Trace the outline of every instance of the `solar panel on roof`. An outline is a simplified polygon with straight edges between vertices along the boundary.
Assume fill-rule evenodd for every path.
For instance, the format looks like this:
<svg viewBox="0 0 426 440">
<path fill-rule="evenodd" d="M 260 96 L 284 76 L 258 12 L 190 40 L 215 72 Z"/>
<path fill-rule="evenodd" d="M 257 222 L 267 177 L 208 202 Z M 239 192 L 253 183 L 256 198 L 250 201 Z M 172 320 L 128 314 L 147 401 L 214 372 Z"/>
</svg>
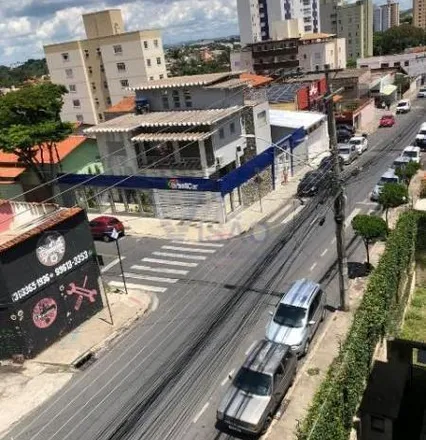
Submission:
<svg viewBox="0 0 426 440">
<path fill-rule="evenodd" d="M 267 91 L 268 102 L 293 102 L 296 94 L 298 90 L 304 86 L 304 84 L 298 83 L 289 83 L 287 84 L 277 84 L 273 85 L 266 89 Z"/>
</svg>

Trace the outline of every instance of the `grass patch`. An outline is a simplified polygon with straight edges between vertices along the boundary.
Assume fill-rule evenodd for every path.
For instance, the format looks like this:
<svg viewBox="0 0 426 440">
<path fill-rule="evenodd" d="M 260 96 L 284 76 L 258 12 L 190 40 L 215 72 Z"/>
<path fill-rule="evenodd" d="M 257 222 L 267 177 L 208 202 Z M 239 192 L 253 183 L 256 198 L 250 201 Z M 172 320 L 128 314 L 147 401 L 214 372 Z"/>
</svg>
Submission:
<svg viewBox="0 0 426 440">
<path fill-rule="evenodd" d="M 426 342 L 426 287 L 417 287 L 413 294 L 413 297 L 408 308 L 401 331 L 401 337 L 404 339 Z"/>
</svg>

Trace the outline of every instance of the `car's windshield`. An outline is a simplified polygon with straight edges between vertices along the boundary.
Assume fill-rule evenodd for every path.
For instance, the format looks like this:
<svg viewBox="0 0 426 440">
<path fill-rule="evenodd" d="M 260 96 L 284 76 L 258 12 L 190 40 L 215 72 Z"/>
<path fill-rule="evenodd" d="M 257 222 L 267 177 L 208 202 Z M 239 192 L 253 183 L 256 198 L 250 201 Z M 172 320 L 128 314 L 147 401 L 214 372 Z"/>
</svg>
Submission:
<svg viewBox="0 0 426 440">
<path fill-rule="evenodd" d="M 360 139 L 351 139 L 350 142 L 350 144 L 356 145 L 360 145 L 362 142 L 362 140 Z"/>
<path fill-rule="evenodd" d="M 273 319 L 275 323 L 285 326 L 295 328 L 299 328 L 303 327 L 304 320 L 306 315 L 306 309 L 285 304 L 280 303 L 278 308 L 275 314 Z"/>
<path fill-rule="evenodd" d="M 396 183 L 398 182 L 397 178 L 393 177 L 382 177 L 379 182 L 378 184 L 382 186 L 388 183 Z"/>
<path fill-rule="evenodd" d="M 398 103 L 397 107 L 403 107 L 407 105 L 409 103 L 405 102 L 401 102 L 399 103 Z"/>
<path fill-rule="evenodd" d="M 415 151 L 404 151 L 403 153 L 403 157 L 413 158 L 417 157 L 417 152 Z"/>
<path fill-rule="evenodd" d="M 426 129 L 421 129 L 423 130 L 420 130 L 418 134 L 422 135 L 426 135 Z"/>
<path fill-rule="evenodd" d="M 339 148 L 339 153 L 342 154 L 348 154 L 350 153 L 350 149 L 348 148 Z"/>
<path fill-rule="evenodd" d="M 250 370 L 246 368 L 241 368 L 238 373 L 234 380 L 234 386 L 241 390 L 251 394 L 259 395 L 264 396 L 270 394 L 271 386 L 271 376 L 258 372 Z"/>
</svg>

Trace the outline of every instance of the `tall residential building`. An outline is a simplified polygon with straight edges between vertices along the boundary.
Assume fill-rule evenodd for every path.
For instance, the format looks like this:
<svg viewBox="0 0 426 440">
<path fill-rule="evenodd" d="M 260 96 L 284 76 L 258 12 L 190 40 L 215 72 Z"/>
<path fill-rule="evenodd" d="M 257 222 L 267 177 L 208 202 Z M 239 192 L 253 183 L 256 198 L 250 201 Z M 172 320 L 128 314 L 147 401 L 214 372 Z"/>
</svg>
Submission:
<svg viewBox="0 0 426 440">
<path fill-rule="evenodd" d="M 113 9 L 82 15 L 87 39 L 43 46 L 52 83 L 65 85 L 69 92 L 64 98 L 64 104 L 61 115 L 62 121 L 79 122 L 91 125 L 95 125 L 104 120 L 104 112 L 108 107 L 117 103 L 130 94 L 128 88 L 149 80 L 158 80 L 167 77 L 165 60 L 161 36 L 161 31 L 155 30 L 124 32 L 124 24 L 120 9 Z"/>
<path fill-rule="evenodd" d="M 318 33 L 320 30 L 320 14 L 318 0 L 237 0 L 237 5 L 241 43 L 244 45 L 273 39 L 274 28 L 277 23 L 286 20 L 297 19 L 301 21 L 301 30 L 304 32 L 311 32 Z"/>
<path fill-rule="evenodd" d="M 426 28 L 426 0 L 413 0 L 413 25 L 417 27 Z"/>
<path fill-rule="evenodd" d="M 400 22 L 399 13 L 399 3 L 395 2 L 391 0 L 388 0 L 386 4 L 378 6 L 374 6 L 374 19 L 373 26 L 374 32 L 383 32 L 390 28 L 395 26 L 399 26 Z"/>
<path fill-rule="evenodd" d="M 335 34 L 340 38 L 346 38 L 346 55 L 348 59 L 356 59 L 362 57 L 372 56 L 373 52 L 373 7 L 372 0 L 358 0 L 354 3 L 344 3 L 339 0 L 321 0 L 320 6 L 321 10 L 321 27 L 324 32 Z"/>
</svg>

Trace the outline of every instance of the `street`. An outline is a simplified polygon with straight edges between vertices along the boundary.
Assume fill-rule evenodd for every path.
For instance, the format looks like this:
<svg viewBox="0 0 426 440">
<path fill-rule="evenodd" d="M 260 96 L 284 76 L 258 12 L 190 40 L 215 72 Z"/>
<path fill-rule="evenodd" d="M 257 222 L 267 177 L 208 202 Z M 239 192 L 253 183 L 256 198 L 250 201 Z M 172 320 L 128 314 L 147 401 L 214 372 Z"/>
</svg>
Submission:
<svg viewBox="0 0 426 440">
<path fill-rule="evenodd" d="M 15 427 L 5 438 L 17 440 L 145 439 L 152 440 L 233 438 L 214 429 L 216 408 L 226 388 L 229 373 L 239 367 L 251 346 L 264 336 L 268 315 L 291 282 L 304 277 L 323 283 L 327 294 L 328 314 L 325 326 L 339 304 L 336 269 L 335 229 L 331 197 L 322 205 L 315 199 L 307 202 L 296 217 L 286 221 L 291 209 L 264 222 L 258 234 L 246 234 L 223 242 L 185 243 L 180 241 L 126 237 L 120 242 L 127 282 L 133 288 L 144 288 L 158 298 L 158 307 L 121 338 L 88 369 L 77 374 L 72 381 L 50 400 Z M 356 214 L 374 212 L 378 205 L 369 201 L 369 194 L 381 175 L 404 147 L 410 145 L 424 116 L 426 104 L 415 100 L 411 113 L 398 116 L 396 127 L 379 130 L 369 137 L 369 149 L 346 172 L 347 214 L 346 232 L 349 266 L 365 260 L 364 248 L 354 236 L 349 222 Z M 105 277 L 111 286 L 123 288 L 114 244 L 98 243 L 98 252 L 107 255 Z M 349 171 L 359 167 L 359 173 L 352 175 Z M 318 222 L 323 216 L 326 222 L 321 226 Z"/>
</svg>

